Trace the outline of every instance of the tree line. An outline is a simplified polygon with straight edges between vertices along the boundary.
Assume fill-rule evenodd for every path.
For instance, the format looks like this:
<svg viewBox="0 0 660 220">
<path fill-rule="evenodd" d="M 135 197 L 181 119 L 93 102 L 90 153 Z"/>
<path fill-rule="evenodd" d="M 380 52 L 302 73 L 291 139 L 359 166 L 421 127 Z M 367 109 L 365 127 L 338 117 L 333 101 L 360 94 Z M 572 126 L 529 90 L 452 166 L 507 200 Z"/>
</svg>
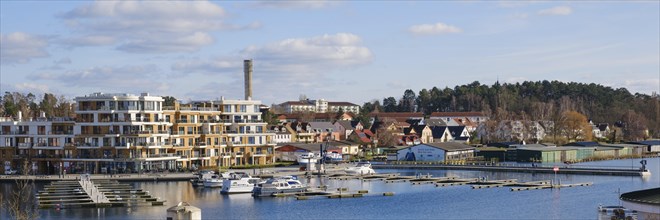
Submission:
<svg viewBox="0 0 660 220">
<path fill-rule="evenodd" d="M 655 93 L 651 95 L 637 93 L 632 94 L 625 88 L 613 88 L 593 83 L 588 84 L 572 82 L 545 81 L 527 81 L 520 83 L 510 83 L 487 85 L 482 84 L 477 81 L 464 85 L 441 89 L 437 87 L 429 89 L 424 88 L 417 93 L 410 89 L 405 90 L 401 98 L 387 97 L 381 101 L 373 100 L 363 104 L 360 119 L 364 119 L 367 114 L 373 111 L 388 112 L 422 112 L 428 116 L 433 112 L 482 112 L 495 121 L 512 120 L 554 121 L 560 119 L 565 112 L 573 111 L 582 114 L 595 123 L 607 123 L 621 127 L 629 133 L 640 132 L 648 128 L 650 137 L 660 137 L 660 97 Z"/>
<path fill-rule="evenodd" d="M 0 116 L 13 117 L 17 117 L 19 110 L 22 114 L 22 117 L 27 118 L 31 117 L 34 118 L 40 117 L 42 111 L 47 118 L 55 117 L 74 117 L 74 111 L 75 103 L 70 100 L 66 99 L 63 95 L 57 96 L 51 93 L 44 93 L 43 96 L 38 97 L 32 93 L 27 94 L 18 92 L 5 92 L 0 103 Z"/>
</svg>

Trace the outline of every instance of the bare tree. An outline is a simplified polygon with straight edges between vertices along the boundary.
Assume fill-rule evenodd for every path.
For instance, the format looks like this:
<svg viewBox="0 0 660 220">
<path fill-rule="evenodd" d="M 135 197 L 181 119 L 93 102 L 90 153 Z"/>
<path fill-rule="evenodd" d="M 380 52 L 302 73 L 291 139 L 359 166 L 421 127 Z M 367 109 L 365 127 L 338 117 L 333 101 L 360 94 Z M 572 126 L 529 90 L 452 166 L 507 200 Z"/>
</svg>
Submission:
<svg viewBox="0 0 660 220">
<path fill-rule="evenodd" d="M 22 171 L 25 176 L 16 180 L 16 185 L 14 190 L 9 196 L 6 206 L 9 213 L 11 219 L 23 220 L 27 220 L 38 219 L 39 215 L 38 208 L 36 204 L 36 196 L 34 193 L 35 188 L 34 184 L 34 180 L 29 178 L 30 170 L 29 162 L 25 160 L 22 167 Z"/>
<path fill-rule="evenodd" d="M 639 114 L 632 110 L 628 110 L 622 117 L 623 127 L 622 126 L 623 132 L 623 136 L 625 140 L 632 141 L 636 141 L 648 138 L 646 131 L 647 129 L 645 122 L 647 121 L 643 115 Z"/>
</svg>

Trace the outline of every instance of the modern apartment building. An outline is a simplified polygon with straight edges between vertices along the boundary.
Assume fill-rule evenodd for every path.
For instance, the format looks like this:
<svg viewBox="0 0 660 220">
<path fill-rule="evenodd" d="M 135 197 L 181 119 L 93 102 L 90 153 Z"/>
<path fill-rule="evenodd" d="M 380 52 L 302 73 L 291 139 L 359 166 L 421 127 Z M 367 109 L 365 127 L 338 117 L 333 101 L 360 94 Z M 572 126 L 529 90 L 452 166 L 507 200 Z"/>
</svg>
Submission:
<svg viewBox="0 0 660 220">
<path fill-rule="evenodd" d="M 76 120 L 65 118 L 50 118 L 24 119 L 20 117 L 0 119 L 0 160 L 4 165 L 6 170 L 19 168 L 22 161 L 29 161 L 32 169 L 38 174 L 79 173 L 142 172 L 148 170 L 169 170 L 186 168 L 190 169 L 208 167 L 273 163 L 274 133 L 267 132 L 266 123 L 261 120 L 260 101 L 248 100 L 226 100 L 193 102 L 185 105 L 176 103 L 172 106 L 164 106 L 164 98 L 143 93 L 139 95 L 94 93 L 89 95 L 76 97 Z"/>
<path fill-rule="evenodd" d="M 323 99 L 315 100 L 308 100 L 292 101 L 288 101 L 279 105 L 284 109 L 285 113 L 306 112 L 326 113 L 327 112 L 337 112 L 341 109 L 345 112 L 351 112 L 359 115 L 360 110 L 360 106 L 349 102 L 330 102 Z"/>
<path fill-rule="evenodd" d="M 73 143 L 74 134 L 73 133 L 75 122 L 70 118 L 54 118 L 48 119 L 44 117 L 40 117 L 35 119 L 29 118 L 22 118 L 20 112 L 17 118 L 6 117 L 0 118 L 0 159 L 4 168 L 1 172 L 17 169 L 23 165 L 22 162 L 26 160 L 30 162 L 27 165 L 32 172 L 44 172 L 48 171 L 54 173 L 58 172 L 64 165 L 68 165 L 75 160 L 70 149 L 74 148 Z"/>
<path fill-rule="evenodd" d="M 219 101 L 222 108 L 222 114 L 221 118 L 225 123 L 225 130 L 228 148 L 221 152 L 220 166 L 224 166 L 250 164 L 263 164 L 275 162 L 274 153 L 274 147 L 276 146 L 275 137 L 275 133 L 267 131 L 267 123 L 262 120 L 260 109 L 261 102 L 254 100 L 225 100 L 224 98 Z"/>
</svg>

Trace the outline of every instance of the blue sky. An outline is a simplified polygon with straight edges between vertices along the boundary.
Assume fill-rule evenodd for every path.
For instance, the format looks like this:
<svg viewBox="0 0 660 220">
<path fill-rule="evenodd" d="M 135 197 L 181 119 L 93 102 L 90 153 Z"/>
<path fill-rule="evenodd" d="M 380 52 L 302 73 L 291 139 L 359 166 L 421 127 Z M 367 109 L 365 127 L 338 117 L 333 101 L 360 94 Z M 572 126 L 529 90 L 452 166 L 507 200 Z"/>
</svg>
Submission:
<svg viewBox="0 0 660 220">
<path fill-rule="evenodd" d="M 511 83 L 526 81 L 552 80 L 594 83 L 646 94 L 660 90 L 660 1 L 548 1 L 422 1 L 418 2 L 402 1 L 193 1 L 179 2 L 151 1 L 101 2 L 79 1 L 0 1 L 0 90 L 40 93 L 49 92 L 64 95 L 71 98 L 95 92 L 151 93 L 157 95 L 170 95 L 182 100 L 216 99 L 222 96 L 232 99 L 243 99 L 242 60 L 254 59 L 253 97 L 268 104 L 298 99 L 301 93 L 312 99 L 322 98 L 333 101 L 349 101 L 358 104 L 391 96 L 400 97 L 405 89 L 419 90 L 434 87 L 452 87 L 477 81 L 490 85 L 496 81 Z"/>
</svg>

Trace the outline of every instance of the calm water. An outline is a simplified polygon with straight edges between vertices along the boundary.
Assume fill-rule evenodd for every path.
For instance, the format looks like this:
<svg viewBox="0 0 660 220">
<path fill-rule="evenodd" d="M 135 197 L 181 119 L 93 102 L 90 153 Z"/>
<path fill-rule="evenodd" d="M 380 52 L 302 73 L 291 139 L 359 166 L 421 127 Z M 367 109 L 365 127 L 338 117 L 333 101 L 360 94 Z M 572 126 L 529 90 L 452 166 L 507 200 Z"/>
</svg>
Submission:
<svg viewBox="0 0 660 220">
<path fill-rule="evenodd" d="M 179 201 L 185 201 L 202 209 L 203 219 L 384 219 L 554 219 L 597 219 L 597 204 L 612 205 L 619 204 L 617 189 L 625 192 L 656 187 L 660 187 L 660 158 L 647 159 L 652 174 L 649 178 L 578 175 L 557 175 L 563 183 L 594 182 L 593 186 L 546 190 L 511 192 L 508 187 L 489 189 L 473 189 L 469 186 L 458 186 L 438 188 L 431 184 L 414 186 L 409 183 L 362 182 L 357 180 L 343 181 L 313 178 L 308 180 L 313 185 L 325 184 L 335 188 L 340 187 L 347 187 L 352 191 L 362 189 L 369 190 L 370 195 L 362 198 L 342 199 L 315 199 L 298 201 L 293 198 L 253 198 L 249 195 L 221 195 L 219 189 L 194 188 L 187 182 L 150 182 L 134 183 L 135 187 L 140 187 L 168 201 L 165 206 L 151 206 L 86 209 L 43 210 L 40 215 L 44 219 L 86 219 L 91 218 L 114 219 L 165 219 L 167 208 L 173 206 Z M 555 177 L 551 174 L 503 173 L 495 172 L 424 170 L 418 173 L 430 173 L 434 176 L 456 176 L 464 178 L 485 177 L 492 179 L 508 179 L 513 178 L 523 181 L 550 180 Z M 583 163 L 582 165 L 613 166 L 623 166 L 638 165 L 638 159 Z M 377 170 L 377 172 L 399 172 L 405 175 L 415 175 L 416 170 Z M 0 185 L 4 194 L 11 190 L 11 184 Z M 395 196 L 389 197 L 382 196 L 382 192 L 395 192 Z M 3 210 L 2 217 L 7 217 Z"/>
</svg>

